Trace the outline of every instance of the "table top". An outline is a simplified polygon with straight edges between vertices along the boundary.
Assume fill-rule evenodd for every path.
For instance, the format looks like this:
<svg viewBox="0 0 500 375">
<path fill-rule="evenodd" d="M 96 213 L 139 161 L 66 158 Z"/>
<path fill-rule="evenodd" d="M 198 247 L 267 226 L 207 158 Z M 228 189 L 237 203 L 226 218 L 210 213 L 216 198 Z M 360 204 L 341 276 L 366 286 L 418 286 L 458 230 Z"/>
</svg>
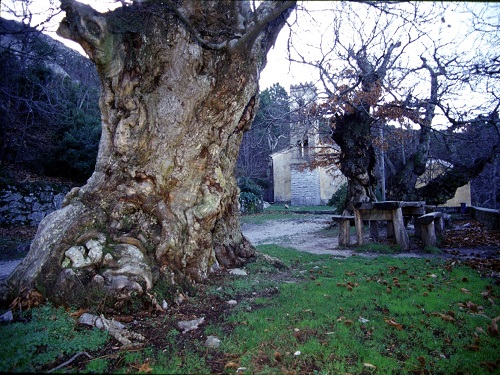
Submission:
<svg viewBox="0 0 500 375">
<path fill-rule="evenodd" d="M 425 207 L 425 201 L 380 201 L 376 202 L 359 202 L 355 204 L 355 208 L 359 210 L 369 210 L 373 209 L 384 210 L 394 210 L 394 209 L 407 207 L 416 208 Z"/>
</svg>

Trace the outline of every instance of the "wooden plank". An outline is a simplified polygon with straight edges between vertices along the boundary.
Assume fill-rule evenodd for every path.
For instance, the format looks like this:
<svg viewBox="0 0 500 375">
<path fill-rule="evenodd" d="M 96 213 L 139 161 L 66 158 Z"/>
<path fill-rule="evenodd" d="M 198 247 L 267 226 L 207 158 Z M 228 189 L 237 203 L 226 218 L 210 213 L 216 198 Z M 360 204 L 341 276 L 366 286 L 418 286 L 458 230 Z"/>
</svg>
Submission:
<svg viewBox="0 0 500 375">
<path fill-rule="evenodd" d="M 405 227 L 401 208 L 391 211 L 393 216 L 394 233 L 396 238 L 396 243 L 401 246 L 403 251 L 409 251 L 409 239 L 408 234 Z"/>
<path fill-rule="evenodd" d="M 359 246 L 363 245 L 363 222 L 361 214 L 359 210 L 355 209 L 354 208 L 355 224 L 356 228 L 357 244 Z"/>
<path fill-rule="evenodd" d="M 347 220 L 343 220 L 339 222 L 339 245 L 344 246 L 349 246 L 351 242 L 350 239 L 350 221 L 348 218 Z"/>
<path fill-rule="evenodd" d="M 354 204 L 354 208 L 360 210 L 370 210 L 374 208 L 373 203 L 374 202 L 357 202 Z"/>
<path fill-rule="evenodd" d="M 360 214 L 362 216 L 362 220 L 392 220 L 392 215 L 390 210 L 381 210 L 377 209 L 367 210 L 362 209 L 364 210 L 357 210 Z"/>
<path fill-rule="evenodd" d="M 433 220 L 431 223 L 427 224 L 421 224 L 421 233 L 422 243 L 424 248 L 428 246 L 435 246 L 436 244 L 436 237 L 434 224 Z"/>
<path fill-rule="evenodd" d="M 403 201 L 401 202 L 400 203 L 402 208 L 408 207 L 413 208 L 425 208 L 426 204 L 425 205 L 425 201 Z"/>
<path fill-rule="evenodd" d="M 427 214 L 426 214 L 416 218 L 416 220 L 418 223 L 427 225 L 439 218 L 442 218 L 442 212 L 432 212 Z"/>
<path fill-rule="evenodd" d="M 384 210 L 394 210 L 401 207 L 401 202 L 399 201 L 382 201 L 380 202 L 374 202 L 373 205 L 375 209 Z"/>
</svg>

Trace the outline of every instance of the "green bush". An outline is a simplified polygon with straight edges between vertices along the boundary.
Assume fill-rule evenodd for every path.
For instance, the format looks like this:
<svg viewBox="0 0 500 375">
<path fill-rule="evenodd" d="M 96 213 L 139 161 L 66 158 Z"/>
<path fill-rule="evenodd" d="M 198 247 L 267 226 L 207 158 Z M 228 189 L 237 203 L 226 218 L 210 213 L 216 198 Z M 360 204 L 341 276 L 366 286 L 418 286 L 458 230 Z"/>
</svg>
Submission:
<svg viewBox="0 0 500 375">
<path fill-rule="evenodd" d="M 332 196 L 328 203 L 328 205 L 333 207 L 335 213 L 340 214 L 346 209 L 347 205 L 347 183 L 343 183 L 339 188 Z"/>
<path fill-rule="evenodd" d="M 262 188 L 258 185 L 251 179 L 247 177 L 243 177 L 238 179 L 238 186 L 240 190 L 239 200 L 241 212 L 246 213 L 259 213 L 263 211 L 263 198 Z"/>
<path fill-rule="evenodd" d="M 62 132 L 54 137 L 54 143 L 56 146 L 47 153 L 44 166 L 48 174 L 53 175 L 73 178 L 74 180 L 84 181 L 89 178 L 94 170 L 96 161 L 101 130 L 100 119 L 97 115 L 90 115 L 86 114 L 81 110 L 72 110 L 68 118 L 68 123 Z"/>
</svg>

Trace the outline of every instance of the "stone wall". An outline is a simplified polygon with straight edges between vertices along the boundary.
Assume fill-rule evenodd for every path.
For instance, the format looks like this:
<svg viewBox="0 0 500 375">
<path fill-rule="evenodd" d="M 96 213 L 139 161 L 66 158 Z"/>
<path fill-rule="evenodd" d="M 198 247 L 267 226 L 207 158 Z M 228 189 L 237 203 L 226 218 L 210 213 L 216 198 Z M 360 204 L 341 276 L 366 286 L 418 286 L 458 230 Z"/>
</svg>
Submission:
<svg viewBox="0 0 500 375">
<path fill-rule="evenodd" d="M 492 230 L 500 230 L 500 210 L 498 210 L 476 207 L 469 207 L 468 210 L 469 215 L 485 225 L 487 229 Z"/>
<path fill-rule="evenodd" d="M 291 167 L 291 206 L 314 205 L 321 205 L 320 178 L 318 168 L 313 170 L 305 169 L 301 171 L 297 166 L 293 165 Z"/>
<path fill-rule="evenodd" d="M 71 187 L 64 185 L 31 183 L 20 185 L 8 185 L 0 187 L 0 226 L 4 227 L 15 226 L 37 226 L 45 216 L 61 207 L 64 197 Z"/>
</svg>

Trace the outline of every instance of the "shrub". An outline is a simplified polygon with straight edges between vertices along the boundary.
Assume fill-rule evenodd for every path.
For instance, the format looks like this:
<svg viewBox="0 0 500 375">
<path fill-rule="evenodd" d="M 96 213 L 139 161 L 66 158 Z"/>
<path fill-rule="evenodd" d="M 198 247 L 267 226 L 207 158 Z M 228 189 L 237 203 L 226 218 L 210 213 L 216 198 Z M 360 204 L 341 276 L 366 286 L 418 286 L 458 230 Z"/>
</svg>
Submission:
<svg viewBox="0 0 500 375">
<path fill-rule="evenodd" d="M 240 190 L 239 200 L 241 212 L 246 213 L 258 213 L 263 211 L 263 207 L 262 188 L 258 185 L 251 179 L 247 177 L 243 177 L 238 179 L 238 186 Z"/>
<path fill-rule="evenodd" d="M 340 214 L 346 209 L 347 205 L 347 183 L 345 183 L 340 186 L 338 190 L 335 191 L 328 203 L 328 205 L 333 207 L 335 213 Z"/>
</svg>

